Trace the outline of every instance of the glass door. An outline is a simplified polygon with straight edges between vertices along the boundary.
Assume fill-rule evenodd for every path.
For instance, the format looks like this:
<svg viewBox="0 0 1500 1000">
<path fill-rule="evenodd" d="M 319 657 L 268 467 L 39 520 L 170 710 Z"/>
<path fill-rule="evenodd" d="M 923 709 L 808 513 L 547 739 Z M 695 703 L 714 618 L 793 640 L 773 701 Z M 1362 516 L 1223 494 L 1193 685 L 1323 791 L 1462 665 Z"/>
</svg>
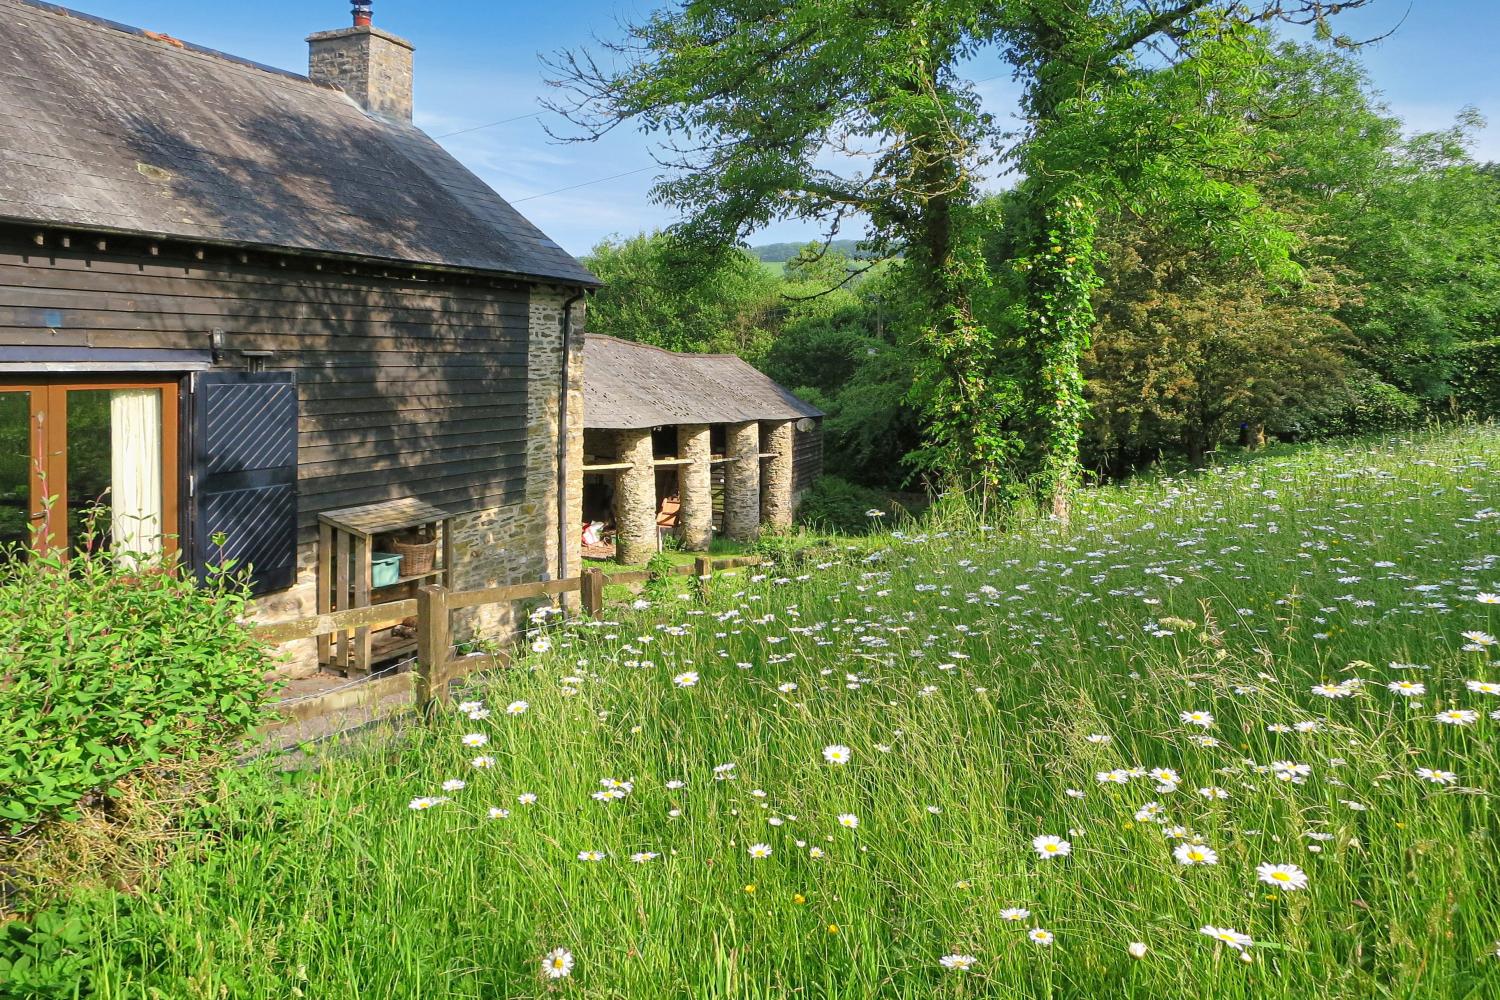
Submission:
<svg viewBox="0 0 1500 1000">
<path fill-rule="evenodd" d="M 33 409 L 34 392 L 28 388 L 0 386 L 0 557 L 30 542 L 33 525 L 38 523 L 34 515 L 39 512 L 39 498 L 34 491 L 37 426 Z"/>
<path fill-rule="evenodd" d="M 149 559 L 177 550 L 177 383 L 172 381 L 130 382 L 97 380 L 0 385 L 0 544 L 23 543 L 34 549 L 76 552 L 108 546 Z"/>
</svg>

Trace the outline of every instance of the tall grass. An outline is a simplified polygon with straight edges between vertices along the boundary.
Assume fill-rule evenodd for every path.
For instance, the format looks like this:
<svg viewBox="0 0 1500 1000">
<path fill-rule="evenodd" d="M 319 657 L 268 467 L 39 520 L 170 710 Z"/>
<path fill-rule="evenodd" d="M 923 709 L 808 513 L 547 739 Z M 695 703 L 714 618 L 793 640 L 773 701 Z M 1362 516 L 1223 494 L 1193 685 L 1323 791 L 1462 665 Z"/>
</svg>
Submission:
<svg viewBox="0 0 1500 1000">
<path fill-rule="evenodd" d="M 491 715 L 451 714 L 383 742 L 334 748 L 299 775 L 264 767 L 232 777 L 201 821 L 202 842 L 179 855 L 145 896 L 92 898 L 92 987 L 101 997 L 758 997 L 1303 998 L 1500 996 L 1498 697 L 1467 684 L 1500 680 L 1500 650 L 1480 634 L 1500 632 L 1500 548 L 1500 432 L 1476 429 L 1325 450 L 1086 493 L 1065 536 L 1043 523 L 1018 532 L 911 528 L 861 541 L 829 562 L 715 579 L 704 603 L 674 600 L 612 622 L 563 628 L 472 695 Z M 1307 887 L 1286 892 L 1257 879 L 1260 863 L 1299 865 Z M 566 978 L 543 979 L 542 955 L 566 947 L 577 961 Z M 1215 865 L 1179 865 L 1173 848 L 1196 841 L 1218 853 Z M 1043 859 L 1031 844 L 1041 834 L 1068 840 L 1071 854 Z M 1200 931 L 1228 927 L 1254 940 L 1243 952 Z M 630 782 L 625 796 L 599 801 L 603 778 Z M 1437 712 L 1474 709 L 1472 724 L 1439 724 Z M 1447 786 L 1418 778 L 1419 766 L 1454 772 Z M 939 964 L 949 954 L 977 959 L 966 972 Z M 849 747 L 848 764 L 827 763 L 827 746 Z M 1405 679 L 1426 687 L 1414 697 L 1387 688 Z M 1177 771 L 1179 783 L 1140 775 L 1153 767 Z M 1209 728 L 1182 720 L 1190 712 L 1212 713 Z M 1134 768 L 1121 786 L 1098 775 Z"/>
</svg>

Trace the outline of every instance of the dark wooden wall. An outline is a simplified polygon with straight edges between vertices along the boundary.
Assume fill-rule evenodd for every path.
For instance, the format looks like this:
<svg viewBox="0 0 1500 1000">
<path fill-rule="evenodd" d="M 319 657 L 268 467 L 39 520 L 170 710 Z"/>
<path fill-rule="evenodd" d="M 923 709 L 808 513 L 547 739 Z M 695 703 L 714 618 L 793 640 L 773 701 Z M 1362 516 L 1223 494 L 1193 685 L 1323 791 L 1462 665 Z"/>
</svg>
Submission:
<svg viewBox="0 0 1500 1000">
<path fill-rule="evenodd" d="M 815 428 L 805 432 L 794 430 L 793 449 L 793 494 L 799 494 L 810 488 L 815 480 L 821 475 L 823 458 L 822 438 L 823 434 L 822 418 L 815 418 Z"/>
<path fill-rule="evenodd" d="M 428 281 L 350 273 L 341 265 L 279 267 L 272 257 L 241 262 L 234 251 L 207 249 L 203 261 L 163 248 L 158 258 L 128 244 L 102 253 L 31 245 L 29 234 L 0 232 L 0 346 L 208 349 L 213 328 L 225 330 L 228 350 L 223 367 L 243 368 L 242 349 L 271 351 L 267 369 L 295 369 L 299 387 L 299 535 L 311 541 L 319 511 L 412 495 L 459 512 L 519 501 L 524 494 L 529 293 L 525 286 L 491 287 L 494 282 Z"/>
</svg>

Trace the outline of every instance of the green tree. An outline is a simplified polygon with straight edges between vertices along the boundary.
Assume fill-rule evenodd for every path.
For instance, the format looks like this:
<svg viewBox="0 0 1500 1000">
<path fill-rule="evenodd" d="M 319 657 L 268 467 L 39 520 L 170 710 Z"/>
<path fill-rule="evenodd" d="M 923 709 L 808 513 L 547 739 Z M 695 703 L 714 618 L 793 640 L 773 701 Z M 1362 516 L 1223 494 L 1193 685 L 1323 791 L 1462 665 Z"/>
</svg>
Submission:
<svg viewBox="0 0 1500 1000">
<path fill-rule="evenodd" d="M 1213 94 L 1221 64 L 1240 74 L 1238 42 L 1252 35 L 1251 23 L 1278 19 L 1310 24 L 1329 38 L 1328 16 L 1369 0 L 1178 0 L 802 0 L 723 0 L 667 6 L 627 28 L 625 40 L 610 44 L 608 67 L 586 52 L 562 53 L 551 64 L 564 96 L 553 104 L 590 140 L 630 121 L 660 138 L 661 156 L 671 173 L 655 187 L 656 198 L 685 211 L 682 233 L 701 242 L 730 247 L 772 220 L 816 220 L 831 237 L 854 216 L 868 219 L 872 246 L 904 248 L 912 295 L 927 315 L 917 345 L 919 396 L 926 410 L 929 464 L 978 470 L 982 483 L 991 484 L 1017 458 L 1017 441 L 1006 424 L 1019 415 L 1041 480 L 1065 518 L 1085 409 L 1079 363 L 1092 325 L 1091 295 L 1098 282 L 1093 239 L 1100 210 L 1116 200 L 1159 202 L 1200 221 L 1212 213 L 1225 250 L 1252 251 L 1274 265 L 1290 247 L 1248 191 L 1228 181 L 1206 179 L 1196 165 L 1227 155 L 1255 131 L 1214 112 Z M 1002 152 L 1023 171 L 1026 214 L 1018 340 L 1007 345 L 975 306 L 994 284 L 981 248 L 986 220 L 975 213 L 978 176 Z M 963 68 L 971 56 L 1001 46 L 1025 88 L 1024 129 L 1013 144 L 980 106 Z M 1164 116 L 1146 96 L 1140 58 L 1161 51 L 1182 91 L 1201 98 Z M 859 154 L 846 171 L 829 166 L 828 150 Z M 1019 346 L 1020 365 L 1007 372 L 1002 355 Z"/>
<path fill-rule="evenodd" d="M 641 234 L 628 239 L 601 241 L 584 261 L 605 284 L 589 303 L 589 330 L 678 351 L 737 353 L 752 361 L 764 355 L 771 342 L 778 315 L 783 308 L 780 280 L 748 254 L 733 252 L 715 256 L 707 267 L 691 249 L 663 234 Z"/>
</svg>

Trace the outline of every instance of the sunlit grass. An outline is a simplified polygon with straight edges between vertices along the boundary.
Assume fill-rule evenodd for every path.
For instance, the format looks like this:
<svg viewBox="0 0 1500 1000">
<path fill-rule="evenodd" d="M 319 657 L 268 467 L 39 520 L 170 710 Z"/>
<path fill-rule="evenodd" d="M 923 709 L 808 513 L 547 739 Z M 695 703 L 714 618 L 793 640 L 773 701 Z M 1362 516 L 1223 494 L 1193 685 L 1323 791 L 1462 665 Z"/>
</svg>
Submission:
<svg viewBox="0 0 1500 1000">
<path fill-rule="evenodd" d="M 196 849 L 185 851 L 143 898 L 99 900 L 96 989 L 104 996 L 519 997 L 558 992 L 595 997 L 1428 997 L 1500 996 L 1500 823 L 1492 799 L 1500 783 L 1500 697 L 1468 689 L 1466 681 L 1500 681 L 1500 650 L 1461 633 L 1500 633 L 1500 608 L 1479 598 L 1499 590 L 1500 432 L 1481 427 L 1347 449 L 1315 449 L 1181 479 L 1142 482 L 1083 495 L 1069 535 L 1046 525 L 1004 536 L 960 521 L 864 540 L 827 563 L 716 578 L 704 604 L 674 601 L 603 624 L 552 632 L 550 646 L 472 693 L 492 714 L 476 720 L 456 711 L 388 741 L 327 751 L 312 771 L 284 778 L 265 767 L 231 780 Z M 1256 879 L 1261 863 L 1298 865 L 1307 887 L 1286 892 Z M 1133 767 L 1176 771 L 1175 791 L 1144 776 L 1109 785 L 1098 774 Z M 1195 838 L 1217 853 L 1217 865 L 1180 865 L 1172 849 Z M 543 979 L 542 955 L 562 946 L 577 960 L 567 978 Z M 1229 927 L 1255 940 L 1242 954 L 1199 931 Z M 1031 845 L 1039 834 L 1068 840 L 1072 853 L 1044 860 Z M 1305 782 L 1284 781 L 1268 768 L 1276 760 L 1309 766 Z M 1364 680 L 1350 697 L 1319 698 L 1312 686 Z M 1433 716 L 1454 707 L 1478 712 L 1472 725 L 1441 725 Z M 624 798 L 595 800 L 609 778 L 632 783 Z M 1454 772 L 1452 786 L 1419 780 L 1418 766 Z M 851 748 L 847 765 L 824 760 L 828 745 Z M 967 972 L 943 967 L 946 955 L 974 956 Z M 1387 689 L 1401 679 L 1426 686 L 1419 697 Z M 1182 722 L 1182 712 L 1210 712 L 1212 727 Z M 418 796 L 447 799 L 427 810 L 408 808 Z M 1056 936 L 1050 947 L 1028 938 L 1037 927 Z"/>
</svg>

